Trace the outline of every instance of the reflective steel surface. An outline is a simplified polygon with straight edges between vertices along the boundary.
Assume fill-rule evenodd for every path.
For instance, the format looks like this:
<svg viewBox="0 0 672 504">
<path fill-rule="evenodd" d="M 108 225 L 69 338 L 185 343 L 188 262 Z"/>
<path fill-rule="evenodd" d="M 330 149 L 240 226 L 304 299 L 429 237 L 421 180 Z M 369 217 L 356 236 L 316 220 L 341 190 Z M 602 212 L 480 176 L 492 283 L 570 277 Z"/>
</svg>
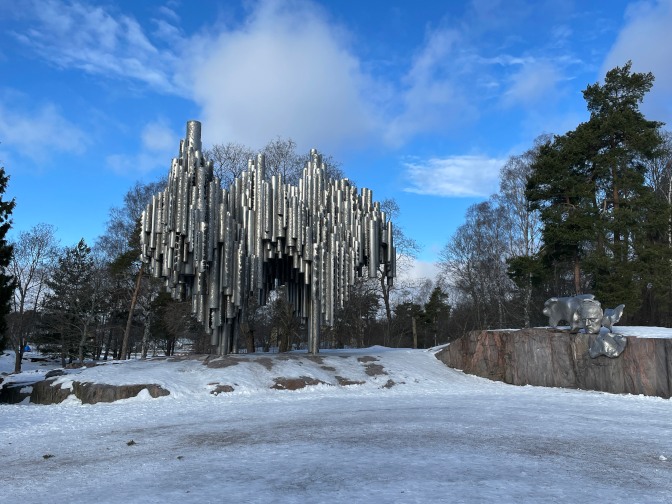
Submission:
<svg viewBox="0 0 672 504">
<path fill-rule="evenodd" d="M 318 353 L 320 325 L 334 325 L 334 311 L 348 300 L 350 288 L 365 265 L 373 279 L 380 265 L 390 285 L 396 275 L 396 252 L 392 237 L 392 225 L 367 187 L 358 192 L 348 179 L 336 180 L 326 177 L 326 166 L 314 149 L 297 187 L 283 183 L 282 175 L 266 176 L 264 155 L 249 160 L 248 169 L 228 187 L 222 187 L 219 179 L 213 176 L 213 164 L 202 156 L 200 121 L 188 121 L 185 139 L 180 142 L 179 156 L 172 161 L 167 188 L 152 198 L 142 216 L 141 260 L 149 265 L 155 278 L 163 278 L 167 289 L 175 300 L 191 302 L 192 311 L 211 336 L 211 344 L 216 345 L 221 355 L 234 351 L 240 324 L 246 322 L 248 299 L 255 294 L 260 305 L 266 305 L 269 293 L 277 286 L 286 285 L 287 298 L 309 329 L 309 352 Z"/>
</svg>

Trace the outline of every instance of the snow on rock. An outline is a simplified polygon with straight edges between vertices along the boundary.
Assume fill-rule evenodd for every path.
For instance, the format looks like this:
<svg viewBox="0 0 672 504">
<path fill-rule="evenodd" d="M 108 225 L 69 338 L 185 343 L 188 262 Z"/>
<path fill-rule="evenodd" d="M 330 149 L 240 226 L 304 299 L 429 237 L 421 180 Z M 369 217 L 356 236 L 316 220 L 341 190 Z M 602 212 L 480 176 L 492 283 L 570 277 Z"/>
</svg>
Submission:
<svg viewBox="0 0 672 504">
<path fill-rule="evenodd" d="M 612 333 L 643 338 L 672 339 L 672 328 L 637 326 L 613 326 Z M 607 328 L 602 328 L 603 332 L 608 332 Z"/>
<path fill-rule="evenodd" d="M 641 338 L 672 339 L 672 328 L 641 326 L 621 326 L 615 325 L 612 329 L 612 333 Z M 601 328 L 601 333 L 609 333 L 608 329 L 604 327 Z M 540 327 L 537 329 L 554 329 L 556 328 L 546 326 L 548 327 Z M 556 329 L 569 329 L 569 326 L 560 326 Z M 578 333 L 586 333 L 582 328 Z M 496 330 L 499 331 L 512 331 L 509 329 L 504 330 Z"/>
</svg>

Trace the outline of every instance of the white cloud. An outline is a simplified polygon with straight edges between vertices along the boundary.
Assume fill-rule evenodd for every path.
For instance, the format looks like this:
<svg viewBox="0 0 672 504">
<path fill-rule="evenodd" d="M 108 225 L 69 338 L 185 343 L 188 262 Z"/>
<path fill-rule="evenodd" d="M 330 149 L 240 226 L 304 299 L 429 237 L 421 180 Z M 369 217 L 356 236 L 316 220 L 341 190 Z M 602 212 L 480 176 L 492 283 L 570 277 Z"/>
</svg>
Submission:
<svg viewBox="0 0 672 504">
<path fill-rule="evenodd" d="M 430 33 L 426 44 L 414 59 L 412 67 L 403 79 L 404 88 L 401 93 L 401 111 L 390 123 L 385 136 L 387 141 L 398 145 L 417 133 L 436 130 L 449 124 L 474 120 L 477 116 L 477 110 L 462 93 L 454 63 L 455 57 L 453 53 L 457 44 L 461 41 L 461 34 L 457 30 L 447 29 L 439 29 Z"/>
<path fill-rule="evenodd" d="M 556 67 L 549 62 L 540 61 L 529 64 L 524 64 L 520 70 L 511 77 L 512 84 L 502 96 L 502 103 L 506 106 L 510 106 L 518 104 L 529 105 L 536 103 L 541 99 L 547 96 L 554 91 L 556 83 L 562 79 Z"/>
<path fill-rule="evenodd" d="M 184 74 L 194 78 L 190 83 L 196 101 L 201 107 L 205 133 L 209 141 L 238 141 L 257 147 L 278 135 L 287 136 L 296 140 L 301 148 L 315 147 L 323 149 L 326 141 L 338 143 L 344 140 L 357 140 L 371 133 L 377 121 L 365 94 L 372 82 L 360 67 L 360 62 L 347 47 L 342 32 L 327 21 L 319 8 L 307 2 L 283 2 L 270 0 L 258 3 L 243 25 L 212 36 L 194 37 L 184 60 L 195 62 Z"/>
<path fill-rule="evenodd" d="M 648 119 L 665 121 L 669 126 L 672 122 L 672 44 L 672 0 L 660 0 L 656 2 L 637 2 L 630 5 L 626 11 L 626 24 L 619 34 L 603 64 L 601 73 L 602 77 L 610 70 L 617 66 L 621 67 L 629 60 L 633 61 L 632 71 L 637 72 L 652 72 L 656 78 L 653 89 L 645 98 L 641 108 Z"/>
<path fill-rule="evenodd" d="M 440 276 L 441 272 L 436 262 L 424 261 L 413 259 L 412 264 L 404 273 L 404 279 L 408 280 L 427 279 L 435 280 Z"/>
<path fill-rule="evenodd" d="M 278 135 L 295 139 L 302 150 L 313 147 L 330 152 L 344 142 L 357 143 L 376 142 L 397 146 L 422 133 L 449 133 L 452 127 L 476 122 L 480 106 L 490 99 L 500 99 L 506 105 L 535 103 L 550 91 L 560 77 L 550 65 L 529 55 L 483 58 L 478 56 L 482 33 L 500 25 L 501 18 L 511 15 L 511 10 L 495 2 L 475 2 L 461 20 L 440 19 L 438 28 L 430 30 L 401 79 L 372 77 L 371 69 L 376 65 L 363 65 L 352 43 L 354 37 L 326 15 L 326 10 L 310 0 L 261 0 L 244 3 L 246 18 L 234 24 L 216 21 L 187 36 L 180 27 L 174 1 L 157 9 L 151 26 L 143 27 L 135 19 L 108 6 L 94 6 L 75 0 L 32 0 L 19 16 L 28 23 L 18 23 L 14 36 L 46 61 L 64 68 L 76 68 L 92 74 L 141 82 L 151 89 L 192 99 L 199 105 L 205 143 L 237 141 L 257 148 Z M 509 82 L 484 70 L 485 65 L 522 66 Z M 567 35 L 567 31 L 559 30 L 557 36 Z"/>
<path fill-rule="evenodd" d="M 179 137 L 169 126 L 165 120 L 159 118 L 159 120 L 149 123 L 144 128 L 141 135 L 144 147 L 152 151 L 168 151 L 173 150 L 177 153 L 179 146 Z"/>
<path fill-rule="evenodd" d="M 158 10 L 161 13 L 166 17 L 171 18 L 173 21 L 178 22 L 180 21 L 180 18 L 175 11 L 165 6 L 160 6 Z"/>
<path fill-rule="evenodd" d="M 344 141 L 363 142 L 373 139 L 397 145 L 422 132 L 442 130 L 445 126 L 475 119 L 477 108 L 465 96 L 460 78 L 454 70 L 455 46 L 461 39 L 460 31 L 441 28 L 430 32 L 400 84 L 374 79 L 363 66 L 350 44 L 350 36 L 344 28 L 332 22 L 318 4 L 301 0 L 263 0 L 247 4 L 249 14 L 241 23 L 234 25 L 215 24 L 187 37 L 177 24 L 178 18 L 170 8 L 158 8 L 163 19 L 152 19 L 155 29 L 147 34 L 134 18 L 114 12 L 111 8 L 57 0 L 32 0 L 31 9 L 21 15 L 29 19 L 30 28 L 18 29 L 13 35 L 46 61 L 64 68 L 78 68 L 88 73 L 143 82 L 152 89 L 191 98 L 200 104 L 206 142 L 238 141 L 257 147 L 278 135 L 294 138 L 302 149 L 313 147 L 328 151 Z"/>
<path fill-rule="evenodd" d="M 170 157 L 160 154 L 154 153 L 142 152 L 133 156 L 119 154 L 115 155 L 111 155 L 106 158 L 106 163 L 111 170 L 118 175 L 128 177 L 139 177 L 148 173 L 159 167 L 164 168 L 166 173 L 170 167 Z"/>
<path fill-rule="evenodd" d="M 169 126 L 165 120 L 160 118 L 145 125 L 141 134 L 142 143 L 140 152 L 135 155 L 116 154 L 108 156 L 106 160 L 108 167 L 118 175 L 135 177 L 144 175 L 160 167 L 166 170 L 170 167 L 171 158 L 178 156 L 179 144 L 179 137 Z"/>
<path fill-rule="evenodd" d="M 96 7 L 74 1 L 67 4 L 57 0 L 34 0 L 25 4 L 21 14 L 34 18 L 35 26 L 19 32 L 12 32 L 17 39 L 47 61 L 62 68 L 78 68 L 90 74 L 136 79 L 160 91 L 179 94 L 185 93 L 173 84 L 170 71 L 174 64 L 174 55 L 168 51 L 159 51 L 148 39 L 135 19 L 122 15 L 115 18 L 102 7 Z"/>
<path fill-rule="evenodd" d="M 86 140 L 85 133 L 62 116 L 57 107 L 52 104 L 47 104 L 34 111 L 11 108 L 0 100 L 0 141 L 4 147 L 8 147 L 22 155 L 30 157 L 36 160 L 42 160 L 50 150 L 80 153 L 84 150 Z"/>
<path fill-rule="evenodd" d="M 405 174 L 411 184 L 403 191 L 420 194 L 442 196 L 469 197 L 485 197 L 497 190 L 499 171 L 505 160 L 488 158 L 483 156 L 451 156 L 446 158 L 434 158 L 422 163 L 403 163 L 406 167 Z"/>
</svg>

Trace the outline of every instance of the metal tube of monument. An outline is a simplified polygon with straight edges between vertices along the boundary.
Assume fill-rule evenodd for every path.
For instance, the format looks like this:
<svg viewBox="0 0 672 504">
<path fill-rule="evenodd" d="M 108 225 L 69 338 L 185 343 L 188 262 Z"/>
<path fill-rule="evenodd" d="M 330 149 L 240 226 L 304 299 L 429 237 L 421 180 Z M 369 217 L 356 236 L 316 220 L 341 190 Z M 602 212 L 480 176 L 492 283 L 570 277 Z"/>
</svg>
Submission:
<svg viewBox="0 0 672 504">
<path fill-rule="evenodd" d="M 359 194 L 347 178 L 339 180 L 327 179 L 326 167 L 317 151 L 313 149 L 297 186 L 284 183 L 280 174 L 267 179 L 264 154 L 248 161 L 248 169 L 228 187 L 222 187 L 220 180 L 213 176 L 213 164 L 202 157 L 201 122 L 188 120 L 185 139 L 181 140 L 178 157 L 173 159 L 166 188 L 152 199 L 143 212 L 141 220 L 141 261 L 149 266 L 155 278 L 162 278 L 174 300 L 191 302 L 192 312 L 211 336 L 211 343 L 220 355 L 235 350 L 241 323 L 246 322 L 248 299 L 254 295 L 262 306 L 266 304 L 269 293 L 277 286 L 286 285 L 287 299 L 308 329 L 310 354 L 319 352 L 320 330 L 322 325 L 334 326 L 334 309 L 342 308 L 348 299 L 356 274 L 361 277 L 363 266 L 368 266 L 369 278 L 375 278 L 380 265 L 390 286 L 396 273 L 396 252 L 393 242 L 392 224 L 372 197 L 372 191 L 363 187 Z"/>
</svg>

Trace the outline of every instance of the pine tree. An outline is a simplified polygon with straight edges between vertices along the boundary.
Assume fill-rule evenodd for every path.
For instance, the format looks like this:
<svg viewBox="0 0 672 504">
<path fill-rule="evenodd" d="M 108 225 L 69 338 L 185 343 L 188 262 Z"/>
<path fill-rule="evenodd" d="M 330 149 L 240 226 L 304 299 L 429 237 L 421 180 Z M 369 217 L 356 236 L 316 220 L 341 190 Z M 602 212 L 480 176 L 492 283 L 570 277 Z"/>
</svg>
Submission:
<svg viewBox="0 0 672 504">
<path fill-rule="evenodd" d="M 61 357 L 64 365 L 66 356 L 73 353 L 77 348 L 79 361 L 83 362 L 86 341 L 89 336 L 89 328 L 97 315 L 101 301 L 100 287 L 97 281 L 91 251 L 83 238 L 76 246 L 66 249 L 64 255 L 58 259 L 58 265 L 52 277 L 47 283 L 51 293 L 45 301 L 45 313 L 47 322 L 52 332 L 60 335 Z"/>
<path fill-rule="evenodd" d="M 7 186 L 10 177 L 5 172 L 4 167 L 0 167 L 0 351 L 4 349 L 6 340 L 5 336 L 6 328 L 5 316 L 10 312 L 12 300 L 15 288 L 15 280 L 7 271 L 11 261 L 13 250 L 13 245 L 9 244 L 7 240 L 7 233 L 11 227 L 12 222 L 10 217 L 15 206 L 15 199 L 8 201 L 3 199 Z M 16 349 L 19 360 L 23 349 Z"/>
<path fill-rule="evenodd" d="M 430 330 L 431 335 L 434 336 L 434 344 L 438 343 L 437 338 L 438 333 L 443 333 L 442 328 L 446 323 L 448 319 L 450 311 L 450 307 L 448 304 L 448 295 L 437 285 L 433 290 L 427 302 L 424 306 L 425 322 Z"/>
<path fill-rule="evenodd" d="M 643 291 L 670 275 L 667 260 L 670 250 L 663 246 L 669 212 L 645 184 L 646 162 L 656 155 L 661 141 L 658 131 L 662 123 L 645 119 L 638 107 L 653 84 L 653 74 L 631 73 L 631 62 L 623 67 L 617 67 L 607 73 L 603 84 L 589 85 L 583 93 L 591 116 L 589 120 L 563 136 L 558 136 L 542 147 L 528 184 L 526 194 L 531 208 L 540 210 L 543 227 L 543 241 L 542 260 L 548 265 L 562 261 L 572 261 L 576 295 L 582 292 L 581 271 L 588 285 L 605 306 L 625 303 L 631 314 L 639 309 Z"/>
<path fill-rule="evenodd" d="M 652 260 L 667 269 L 667 264 L 656 260 L 656 256 L 667 255 L 665 247 L 661 247 L 661 239 L 665 233 L 667 216 L 665 206 L 655 199 L 653 192 L 645 184 L 646 162 L 656 155 L 661 138 L 657 131 L 664 123 L 647 120 L 639 110 L 639 105 L 653 86 L 654 76 L 650 73 L 630 73 L 631 61 L 621 68 L 617 67 L 606 74 L 604 84 L 589 85 L 583 93 L 591 115 L 589 122 L 595 132 L 597 151 L 591 158 L 596 176 L 596 199 L 601 201 L 598 235 L 589 267 L 592 273 L 592 282 L 595 294 L 604 304 L 613 305 L 624 303 L 633 311 L 639 309 L 641 292 L 653 279 L 648 263 Z M 660 272 L 667 278 L 670 271 Z"/>
<path fill-rule="evenodd" d="M 540 217 L 543 224 L 542 237 L 544 248 L 542 257 L 547 266 L 556 261 L 568 261 L 572 263 L 573 270 L 575 294 L 581 294 L 580 269 L 581 261 L 594 238 L 594 224 L 599 214 L 594 197 L 595 193 L 595 176 L 590 158 L 596 151 L 592 130 L 589 124 L 583 123 L 576 130 L 561 136 L 556 136 L 553 141 L 541 147 L 537 161 L 533 164 L 533 172 L 528 182 L 526 194 L 531 210 L 540 210 Z"/>
</svg>

